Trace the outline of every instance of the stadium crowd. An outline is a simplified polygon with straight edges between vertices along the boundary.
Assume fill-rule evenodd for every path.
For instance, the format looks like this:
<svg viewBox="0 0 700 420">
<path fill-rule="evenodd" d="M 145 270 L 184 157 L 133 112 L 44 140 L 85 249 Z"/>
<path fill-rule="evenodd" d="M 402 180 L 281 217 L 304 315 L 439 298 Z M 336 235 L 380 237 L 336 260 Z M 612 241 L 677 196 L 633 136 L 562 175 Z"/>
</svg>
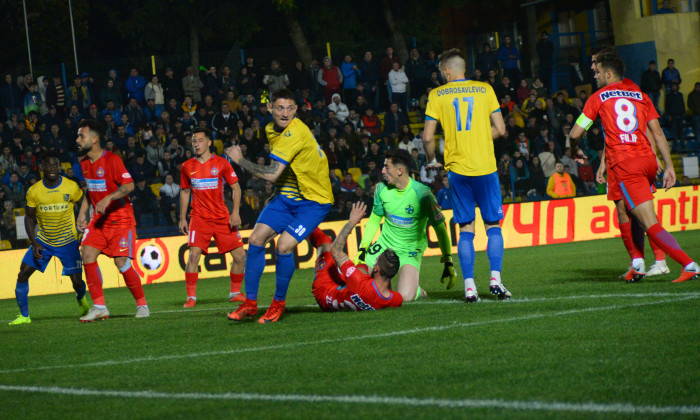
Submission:
<svg viewBox="0 0 700 420">
<path fill-rule="evenodd" d="M 104 85 L 98 86 L 89 73 L 77 74 L 68 87 L 55 75 L 38 77 L 5 75 L 0 87 L 1 118 L 0 123 L 2 187 L 0 191 L 2 239 L 16 239 L 16 227 L 12 209 L 24 207 L 27 188 L 39 180 L 38 157 L 44 151 L 59 152 L 66 177 L 82 182 L 75 139 L 79 122 L 85 119 L 102 120 L 108 128 L 103 146 L 121 157 L 137 184 L 132 196 L 138 226 L 171 225 L 175 234 L 179 211 L 180 169 L 182 162 L 192 157 L 192 129 L 205 126 L 213 131 L 215 153 L 222 154 L 223 148 L 237 143 L 247 159 L 264 165 L 270 162 L 265 126 L 273 120 L 266 105 L 268 93 L 285 86 L 295 92 L 298 106 L 297 116 L 309 126 L 328 158 L 335 201 L 329 219 L 347 219 L 354 203 L 361 200 L 371 207 L 376 183 L 381 181 L 385 150 L 397 147 L 409 151 L 413 159 L 411 176 L 431 187 L 443 209 L 451 208 L 447 192 L 449 185 L 445 171 L 428 168 L 422 144 L 422 124 L 429 91 L 442 84 L 435 50 L 423 55 L 414 47 L 403 64 L 390 47 L 379 60 L 368 50 L 359 61 L 346 54 L 338 65 L 329 57 L 312 61 L 309 67 L 298 61 L 287 71 L 276 59 L 263 69 L 250 56 L 240 69 L 210 67 L 205 71 L 188 68 L 184 75 L 176 75 L 171 68 L 146 78 L 133 68 L 126 78 L 111 69 Z M 519 53 L 507 35 L 496 52 L 487 43 L 477 57 L 471 78 L 493 85 L 506 122 L 507 135 L 494 141 L 503 198 L 516 201 L 579 196 L 604 192 L 604 186 L 594 182 L 603 152 L 604 137 L 600 126 L 594 126 L 580 142 L 571 140 L 568 134 L 595 87 L 589 65 L 575 58 L 569 60 L 570 85 L 555 92 L 550 92 L 553 48 L 544 31 L 537 48 L 541 63 L 539 77 L 526 77 L 520 72 Z M 700 133 L 700 82 L 688 96 L 687 105 L 693 118 L 684 131 L 685 101 L 678 89 L 681 75 L 671 59 L 660 75 L 653 61 L 642 77 L 641 89 L 651 96 L 657 108 L 661 89 L 666 91 L 663 117 L 675 152 L 698 149 L 698 142 L 688 132 Z M 275 193 L 275 185 L 252 176 L 234 163 L 242 187 L 241 228 L 252 228 L 261 209 Z M 227 188 L 224 196 L 230 205 L 232 191 Z"/>
</svg>

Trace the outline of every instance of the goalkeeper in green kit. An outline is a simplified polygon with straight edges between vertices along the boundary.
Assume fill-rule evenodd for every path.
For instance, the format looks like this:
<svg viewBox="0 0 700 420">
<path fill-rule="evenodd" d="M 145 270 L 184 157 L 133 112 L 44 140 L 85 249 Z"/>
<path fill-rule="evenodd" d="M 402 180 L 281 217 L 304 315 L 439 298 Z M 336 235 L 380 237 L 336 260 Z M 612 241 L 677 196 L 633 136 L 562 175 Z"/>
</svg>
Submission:
<svg viewBox="0 0 700 420">
<path fill-rule="evenodd" d="M 385 152 L 385 162 L 382 172 L 385 182 L 377 183 L 372 212 L 364 230 L 357 260 L 364 261 L 369 267 L 373 266 L 377 257 L 387 249 L 393 249 L 400 258 L 400 266 L 396 291 L 402 295 L 404 301 L 412 301 L 426 294 L 419 286 L 419 276 L 423 253 L 427 246 L 427 236 L 426 223 L 430 223 L 437 235 L 442 255 L 441 261 L 445 266 L 440 281 L 444 283 L 446 279 L 448 290 L 454 286 L 457 276 L 451 259 L 451 244 L 443 216 L 435 197 L 427 186 L 410 178 L 409 173 L 412 161 L 409 153 L 401 149 L 390 149 Z M 384 223 L 380 235 L 376 242 L 372 243 L 383 217 Z"/>
</svg>

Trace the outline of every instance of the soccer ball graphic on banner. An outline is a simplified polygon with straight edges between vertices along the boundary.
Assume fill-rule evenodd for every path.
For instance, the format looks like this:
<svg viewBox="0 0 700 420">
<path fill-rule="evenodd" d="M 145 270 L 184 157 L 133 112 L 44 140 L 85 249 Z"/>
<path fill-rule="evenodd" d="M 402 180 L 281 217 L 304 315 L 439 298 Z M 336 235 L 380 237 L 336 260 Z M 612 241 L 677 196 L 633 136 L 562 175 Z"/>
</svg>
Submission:
<svg viewBox="0 0 700 420">
<path fill-rule="evenodd" d="M 147 245 L 141 250 L 140 257 L 139 255 L 142 266 L 148 270 L 154 270 L 158 269 L 161 265 L 163 260 L 162 252 L 157 246 L 153 245 Z"/>
</svg>

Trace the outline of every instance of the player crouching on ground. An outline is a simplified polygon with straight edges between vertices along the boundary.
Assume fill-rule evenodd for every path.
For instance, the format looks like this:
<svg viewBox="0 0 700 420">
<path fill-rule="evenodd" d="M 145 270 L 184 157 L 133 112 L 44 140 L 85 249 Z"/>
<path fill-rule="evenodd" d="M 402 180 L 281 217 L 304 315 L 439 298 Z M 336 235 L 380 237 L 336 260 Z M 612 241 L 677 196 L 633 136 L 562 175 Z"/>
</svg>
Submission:
<svg viewBox="0 0 700 420">
<path fill-rule="evenodd" d="M 356 225 L 360 222 L 366 211 L 366 205 L 360 201 L 354 204 L 348 221 L 331 245 L 330 239 L 320 228 L 316 228 L 308 238 L 312 245 L 317 248 L 318 256 L 316 263 L 315 274 L 312 291 L 320 308 L 325 311 L 351 310 L 362 311 L 402 306 L 403 300 L 401 294 L 391 291 L 391 280 L 399 270 L 400 259 L 392 249 L 387 249 L 377 257 L 376 261 L 370 273 L 368 266 L 364 264 L 354 265 L 343 251 L 346 245 L 347 237 Z"/>
<path fill-rule="evenodd" d="M 27 192 L 25 227 L 31 244 L 22 261 L 15 291 L 17 301 L 21 314 L 8 325 L 31 324 L 28 307 L 29 278 L 37 270 L 43 273 L 53 256 L 59 258 L 63 267 L 62 274 L 71 279 L 76 295 L 81 316 L 87 314 L 89 305 L 85 296 L 86 286 L 81 277 L 82 270 L 78 236 L 75 222 L 74 205 L 83 199 L 83 192 L 76 183 L 60 175 L 61 167 L 58 154 L 48 153 L 42 159 L 43 180 L 34 184 Z"/>
<path fill-rule="evenodd" d="M 213 236 L 218 250 L 221 255 L 231 252 L 233 260 L 230 273 L 231 283 L 229 302 L 245 302 L 245 297 L 240 291 L 243 280 L 246 254 L 243 248 L 243 242 L 237 227 L 241 222 L 239 211 L 241 192 L 237 176 L 230 163 L 224 158 L 211 154 L 210 149 L 212 142 L 211 134 L 208 129 L 197 128 L 193 130 L 192 143 L 196 156 L 182 163 L 180 187 L 180 231 L 188 236 L 189 255 L 185 271 L 187 299 L 183 308 L 193 308 L 196 303 L 196 286 L 198 279 L 199 261 L 202 254 L 207 254 L 210 242 Z M 233 189 L 233 208 L 229 214 L 223 199 L 224 181 Z M 188 227 L 186 216 L 191 195 L 193 197 L 190 222 Z"/>
</svg>

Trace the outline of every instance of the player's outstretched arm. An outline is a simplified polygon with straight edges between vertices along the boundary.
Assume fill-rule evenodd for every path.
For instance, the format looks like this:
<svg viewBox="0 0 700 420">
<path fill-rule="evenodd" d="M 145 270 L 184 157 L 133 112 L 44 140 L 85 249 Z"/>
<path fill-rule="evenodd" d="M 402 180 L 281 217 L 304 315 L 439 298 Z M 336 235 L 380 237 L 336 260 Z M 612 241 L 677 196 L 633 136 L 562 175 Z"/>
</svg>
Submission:
<svg viewBox="0 0 700 420">
<path fill-rule="evenodd" d="M 267 181 L 274 182 L 277 180 L 287 166 L 287 165 L 273 159 L 270 165 L 259 165 L 251 162 L 243 157 L 242 153 L 238 145 L 234 145 L 225 150 L 226 155 L 232 159 L 237 164 L 252 174 Z"/>
<path fill-rule="evenodd" d="M 180 232 L 186 235 L 188 234 L 187 216 L 186 217 L 189 204 L 190 200 L 191 191 L 188 187 L 187 189 L 181 189 L 180 194 L 180 215 L 179 228 Z"/>
<path fill-rule="evenodd" d="M 434 136 L 436 131 L 437 125 L 437 121 L 433 119 L 426 119 L 424 127 L 423 136 L 423 143 L 425 151 L 427 161 L 429 166 L 436 166 L 437 162 L 435 158 L 435 149 L 436 145 Z"/>
<path fill-rule="evenodd" d="M 670 154 L 670 150 L 665 136 L 660 126 L 658 119 L 655 119 L 648 122 L 648 127 L 654 137 L 658 149 L 663 161 L 665 168 L 663 180 L 665 181 L 663 185 L 666 191 L 675 185 L 676 181 L 676 176 Z"/>
<path fill-rule="evenodd" d="M 353 206 L 349 219 L 345 226 L 341 230 L 336 238 L 332 243 L 331 250 L 332 255 L 335 260 L 338 267 L 340 267 L 348 261 L 349 259 L 348 255 L 343 252 L 346 244 L 348 235 L 352 232 L 352 230 L 362 219 L 366 211 L 366 205 L 362 202 L 355 202 Z"/>
<path fill-rule="evenodd" d="M 24 220 L 24 224 L 27 235 L 31 245 L 33 248 L 33 255 L 36 261 L 42 259 L 42 254 L 43 248 L 40 243 L 36 239 L 36 234 L 35 230 L 36 222 L 36 207 L 25 206 L 25 212 L 26 216 Z"/>
<path fill-rule="evenodd" d="M 235 182 L 231 187 L 233 191 L 233 206 L 232 210 L 230 214 L 229 224 L 231 228 L 232 228 L 241 224 L 241 220 L 239 212 L 241 199 L 241 189 L 239 183 Z"/>
</svg>

